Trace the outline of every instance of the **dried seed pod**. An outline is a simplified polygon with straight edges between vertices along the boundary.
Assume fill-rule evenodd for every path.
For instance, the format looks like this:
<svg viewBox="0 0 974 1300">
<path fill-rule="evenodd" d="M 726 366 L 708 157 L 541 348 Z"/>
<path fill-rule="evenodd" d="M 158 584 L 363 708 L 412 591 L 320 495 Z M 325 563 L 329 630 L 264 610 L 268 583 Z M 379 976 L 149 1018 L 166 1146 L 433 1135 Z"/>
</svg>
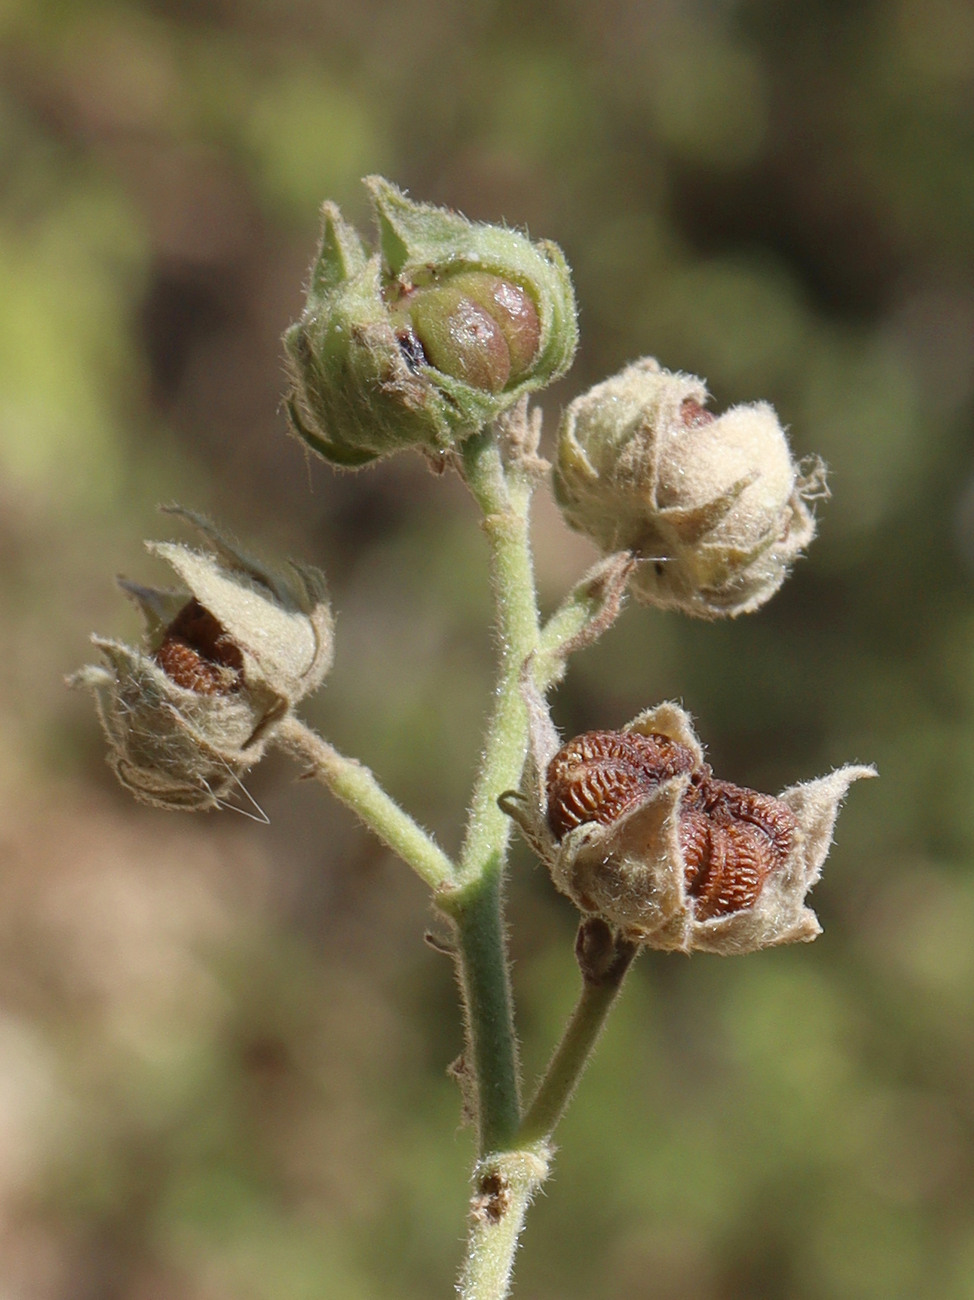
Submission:
<svg viewBox="0 0 974 1300">
<path fill-rule="evenodd" d="M 172 509 L 201 532 L 209 545 L 206 552 L 171 543 L 150 543 L 150 549 L 168 561 L 185 584 L 181 590 L 161 590 L 123 581 L 122 587 L 137 603 L 147 623 L 143 648 L 94 637 L 107 665 L 87 665 L 71 681 L 92 691 L 109 745 L 109 761 L 121 783 L 142 801 L 162 808 L 191 810 L 221 807 L 263 752 L 270 735 L 288 710 L 322 682 L 332 658 L 332 621 L 321 573 L 293 562 L 287 572 L 278 572 L 251 559 L 200 515 Z"/>
<path fill-rule="evenodd" d="M 636 600 L 703 618 L 733 617 L 756 609 L 778 590 L 791 566 L 816 532 L 810 502 L 826 494 L 824 468 L 816 459 L 797 465 L 776 414 L 765 402 L 738 406 L 716 416 L 706 409 L 707 389 L 697 377 L 666 371 L 652 358 L 643 358 L 574 400 L 564 412 L 559 431 L 554 481 L 557 500 L 569 525 L 589 536 L 603 552 L 629 551 L 640 561 L 629 584 Z"/>
<path fill-rule="evenodd" d="M 550 870 L 554 882 L 584 913 L 600 917 L 624 937 L 664 950 L 742 954 L 770 946 L 813 939 L 821 928 L 804 898 L 821 873 L 840 803 L 853 781 L 876 774 L 872 767 L 848 766 L 772 797 L 712 777 L 686 712 L 670 702 L 643 713 L 621 732 L 592 732 L 560 746 L 541 696 L 526 688 L 531 742 L 521 791 L 504 794 L 501 803 Z"/>
<path fill-rule="evenodd" d="M 698 763 L 690 749 L 667 736 L 629 731 L 593 731 L 574 738 L 554 756 L 547 768 L 547 816 L 549 828 L 559 841 L 577 825 L 592 823 L 610 825 L 655 794 L 662 782 L 690 773 L 690 781 L 679 805 L 679 843 L 684 859 L 684 882 L 697 921 L 727 915 L 753 905 L 771 872 L 783 865 L 794 843 L 795 816 L 787 806 L 772 797 L 712 778 L 709 767 Z"/>
</svg>

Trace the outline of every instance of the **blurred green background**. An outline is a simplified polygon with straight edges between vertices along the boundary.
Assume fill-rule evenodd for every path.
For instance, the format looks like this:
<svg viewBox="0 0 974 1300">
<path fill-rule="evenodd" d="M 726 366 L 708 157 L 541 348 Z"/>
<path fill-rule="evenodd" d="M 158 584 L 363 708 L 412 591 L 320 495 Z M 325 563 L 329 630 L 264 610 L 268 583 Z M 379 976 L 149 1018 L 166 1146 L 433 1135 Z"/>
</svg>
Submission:
<svg viewBox="0 0 974 1300">
<path fill-rule="evenodd" d="M 829 461 L 834 499 L 820 510 L 821 535 L 780 595 L 759 615 L 715 626 L 634 608 L 605 642 L 577 657 L 554 705 L 562 728 L 616 726 L 663 697 L 689 707 L 721 776 L 772 791 L 847 761 L 876 761 L 883 779 L 853 789 L 815 904 L 826 929 L 818 943 L 742 959 L 642 957 L 562 1131 L 556 1175 L 534 1210 L 519 1258 L 519 1295 L 532 1300 L 879 1300 L 974 1297 L 974 136 L 974 11 L 966 1 L 610 0 L 404 0 L 0 0 L 0 1211 L 0 1290 L 5 1300 L 410 1300 L 450 1294 L 461 1245 L 471 1147 L 445 1067 L 461 1046 L 449 963 L 421 942 L 429 913 L 422 887 L 321 791 L 272 758 L 251 777 L 269 828 L 229 814 L 193 818 L 136 807 L 112 782 L 89 700 L 65 694 L 61 677 L 89 657 L 89 631 L 133 639 L 138 623 L 112 578 L 167 579 L 140 539 L 175 534 L 153 505 L 173 499 L 208 512 L 269 555 L 295 554 L 327 568 L 340 621 L 336 670 L 306 713 L 336 743 L 361 757 L 453 849 L 489 701 L 492 657 L 482 537 L 461 488 L 408 455 L 358 475 L 336 475 L 284 435 L 280 334 L 297 311 L 324 196 L 365 221 L 360 175 L 380 170 L 415 195 L 558 240 L 575 270 L 583 343 L 574 371 L 546 397 L 549 430 L 570 396 L 642 353 L 708 378 L 715 406 L 762 397 L 774 402 L 798 452 Z M 573 910 L 519 846 L 509 901 L 527 1072 L 545 1059 L 575 994 Z M 547 609 L 593 557 L 542 501 L 535 544 Z"/>
</svg>

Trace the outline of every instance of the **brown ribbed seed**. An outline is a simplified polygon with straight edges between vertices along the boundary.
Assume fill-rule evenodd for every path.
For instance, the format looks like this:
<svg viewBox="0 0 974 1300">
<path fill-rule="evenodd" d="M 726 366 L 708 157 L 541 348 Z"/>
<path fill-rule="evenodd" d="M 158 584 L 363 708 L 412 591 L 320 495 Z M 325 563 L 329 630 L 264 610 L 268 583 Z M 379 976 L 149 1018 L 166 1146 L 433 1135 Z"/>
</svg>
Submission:
<svg viewBox="0 0 974 1300">
<path fill-rule="evenodd" d="M 702 920 L 725 916 L 754 905 L 769 875 L 782 867 L 794 845 L 797 822 L 791 808 L 776 798 L 712 778 L 706 768 L 695 774 L 681 804 L 680 841 L 685 863 L 685 888 L 694 903 L 694 918 Z"/>
<path fill-rule="evenodd" d="M 178 685 L 201 695 L 231 694 L 239 690 L 242 684 L 243 660 L 239 649 L 213 615 L 192 597 L 166 629 L 162 640 L 154 655 L 155 660 L 170 679 Z"/>
<path fill-rule="evenodd" d="M 592 822 L 609 825 L 652 793 L 662 781 L 693 770 L 695 762 L 692 752 L 680 743 L 660 734 L 645 735 L 631 731 L 615 732 L 595 731 L 582 734 L 566 744 L 551 760 L 546 775 L 548 825 L 559 840 L 577 825 Z"/>
</svg>

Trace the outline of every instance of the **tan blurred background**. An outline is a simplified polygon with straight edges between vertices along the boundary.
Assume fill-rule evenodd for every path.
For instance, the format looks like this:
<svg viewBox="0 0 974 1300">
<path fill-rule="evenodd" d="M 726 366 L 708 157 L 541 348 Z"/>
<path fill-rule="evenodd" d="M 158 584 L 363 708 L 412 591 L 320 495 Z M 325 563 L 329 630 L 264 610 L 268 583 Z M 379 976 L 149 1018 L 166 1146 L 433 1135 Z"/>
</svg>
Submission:
<svg viewBox="0 0 974 1300">
<path fill-rule="evenodd" d="M 297 310 L 324 196 L 365 221 L 361 174 L 382 171 L 417 196 L 558 240 L 575 270 L 583 342 L 575 370 L 546 399 L 550 427 L 571 395 L 642 353 L 707 377 L 717 406 L 758 397 L 774 401 L 800 455 L 818 451 L 831 463 L 834 499 L 820 511 L 821 535 L 780 596 L 757 616 L 714 626 L 634 609 L 604 643 L 578 657 L 554 703 L 565 729 L 618 725 L 659 698 L 683 699 L 724 777 L 772 791 L 850 760 L 876 761 L 883 780 L 853 790 L 816 903 L 827 932 L 814 946 L 733 959 L 644 956 L 562 1131 L 556 1176 L 534 1211 L 519 1259 L 519 1295 L 537 1300 L 881 1300 L 974 1297 L 974 456 L 974 12 L 964 0 L 647 0 L 380 3 L 376 0 L 0 0 L 0 1296 L 6 1300 L 411 1300 L 452 1293 L 471 1148 L 445 1068 L 461 1044 L 449 965 L 421 942 L 429 918 L 422 888 L 322 793 L 272 758 L 249 781 L 271 823 L 140 809 L 113 785 L 89 700 L 65 692 L 61 677 L 89 657 L 89 631 L 133 639 L 138 623 L 112 576 L 166 580 L 140 541 L 179 532 L 153 506 L 173 499 L 208 512 L 270 556 L 291 553 L 327 568 L 339 619 L 337 667 L 306 714 L 338 744 L 365 759 L 450 849 L 457 845 L 491 683 L 482 541 L 463 491 L 410 457 L 340 477 L 284 435 L 280 334 Z M 509 898 L 527 1069 L 546 1056 L 575 992 L 572 910 L 520 848 Z M 542 503 L 536 546 L 546 608 L 593 557 Z"/>
</svg>

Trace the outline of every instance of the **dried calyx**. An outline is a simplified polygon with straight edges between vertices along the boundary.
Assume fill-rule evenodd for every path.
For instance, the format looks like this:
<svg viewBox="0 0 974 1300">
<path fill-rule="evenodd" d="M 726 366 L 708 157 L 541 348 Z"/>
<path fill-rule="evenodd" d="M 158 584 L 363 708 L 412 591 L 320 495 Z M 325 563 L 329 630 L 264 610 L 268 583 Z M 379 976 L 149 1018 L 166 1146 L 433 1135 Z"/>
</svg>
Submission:
<svg viewBox="0 0 974 1300">
<path fill-rule="evenodd" d="M 771 797 L 714 777 L 685 712 L 674 704 L 664 704 L 639 716 L 621 732 L 588 732 L 560 747 L 542 704 L 531 700 L 532 742 L 522 791 L 504 796 L 502 803 L 547 865 L 555 883 L 584 913 L 604 918 L 623 934 L 656 948 L 733 954 L 816 937 L 821 928 L 804 898 L 821 873 L 840 802 L 853 780 L 876 774 L 872 768 L 852 766 Z"/>
<path fill-rule="evenodd" d="M 194 810 L 221 807 L 248 768 L 260 758 L 276 725 L 298 701 L 319 686 L 332 663 L 332 623 L 323 576 L 315 569 L 294 564 L 282 574 L 248 557 L 202 517 L 183 510 L 170 510 L 198 528 L 210 546 L 202 552 L 174 543 L 150 543 L 148 548 L 168 561 L 185 584 L 180 590 L 161 590 L 123 581 L 122 588 L 138 604 L 146 623 L 145 648 L 134 648 L 112 640 L 92 638 L 108 664 L 85 666 L 71 681 L 92 690 L 109 744 L 108 760 L 122 784 L 142 801 L 159 807 Z"/>
<path fill-rule="evenodd" d="M 794 461 L 786 437 L 772 408 L 764 402 L 737 406 L 716 417 L 706 409 L 707 389 L 698 378 L 665 370 L 652 358 L 644 358 L 580 396 L 567 409 L 560 425 L 555 470 L 555 492 L 567 523 L 589 536 L 605 552 L 630 551 L 640 560 L 630 583 L 636 599 L 707 619 L 754 611 L 777 591 L 796 557 L 815 534 L 815 522 L 808 502 L 826 494 L 823 465 L 814 458 L 801 467 Z"/>
</svg>

